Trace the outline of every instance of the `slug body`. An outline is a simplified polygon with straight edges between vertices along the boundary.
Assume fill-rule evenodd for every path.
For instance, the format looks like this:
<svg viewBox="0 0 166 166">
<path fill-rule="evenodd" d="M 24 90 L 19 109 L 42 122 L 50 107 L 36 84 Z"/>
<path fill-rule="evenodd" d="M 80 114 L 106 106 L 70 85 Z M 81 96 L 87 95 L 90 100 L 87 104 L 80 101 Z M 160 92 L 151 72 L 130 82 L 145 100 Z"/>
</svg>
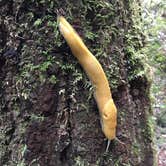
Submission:
<svg viewBox="0 0 166 166">
<path fill-rule="evenodd" d="M 108 81 L 104 72 L 100 64 L 93 54 L 90 52 L 81 39 L 77 33 L 72 27 L 66 20 L 64 17 L 60 16 L 58 17 L 59 27 L 60 31 L 63 36 L 67 42 L 74 56 L 76 57 L 88 76 L 92 83 L 95 89 L 94 95 L 98 106 L 101 118 L 102 129 L 106 137 L 110 140 L 114 139 L 116 136 L 117 115 L 117 110 L 112 98 L 111 92 Z"/>
</svg>

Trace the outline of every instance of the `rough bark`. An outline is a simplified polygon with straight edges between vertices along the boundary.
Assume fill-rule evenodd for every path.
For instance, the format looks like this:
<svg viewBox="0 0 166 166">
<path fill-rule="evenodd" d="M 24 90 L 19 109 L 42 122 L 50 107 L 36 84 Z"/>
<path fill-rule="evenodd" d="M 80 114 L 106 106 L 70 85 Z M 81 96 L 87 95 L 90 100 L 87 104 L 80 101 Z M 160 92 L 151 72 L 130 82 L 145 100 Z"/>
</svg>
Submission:
<svg viewBox="0 0 166 166">
<path fill-rule="evenodd" d="M 9 1 L 1 0 L 0 3 L 0 50 L 0 125 L 0 165 L 14 166 L 17 165 L 65 166 L 89 166 L 128 165 L 149 166 L 153 165 L 153 159 L 152 139 L 150 121 L 150 107 L 149 90 L 150 84 L 145 71 L 146 69 L 141 56 L 138 52 L 144 44 L 144 37 L 141 31 L 140 24 L 140 4 L 135 1 L 128 1 L 86 0 L 78 1 L 72 0 L 68 1 L 24 0 Z M 84 40 L 90 49 L 99 60 L 105 70 L 111 86 L 114 99 L 118 108 L 118 127 L 117 136 L 124 144 L 115 141 L 111 145 L 109 153 L 105 154 L 106 141 L 101 130 L 99 113 L 93 97 L 93 89 L 86 75 L 70 51 L 64 40 L 58 32 L 55 13 L 57 9 L 63 9 L 68 19 L 77 30 Z"/>
</svg>

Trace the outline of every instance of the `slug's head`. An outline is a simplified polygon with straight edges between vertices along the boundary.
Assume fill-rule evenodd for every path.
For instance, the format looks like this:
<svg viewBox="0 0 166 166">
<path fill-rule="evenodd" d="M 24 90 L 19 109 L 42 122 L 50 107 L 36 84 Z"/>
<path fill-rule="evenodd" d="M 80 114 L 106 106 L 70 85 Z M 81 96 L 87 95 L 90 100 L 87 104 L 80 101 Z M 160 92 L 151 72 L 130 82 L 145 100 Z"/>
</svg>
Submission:
<svg viewBox="0 0 166 166">
<path fill-rule="evenodd" d="M 117 110 L 115 105 L 112 99 L 110 99 L 104 107 L 103 111 L 102 109 L 101 117 L 102 125 L 102 129 L 106 137 L 110 140 L 114 139 L 116 137 L 116 133 L 117 117 Z"/>
</svg>

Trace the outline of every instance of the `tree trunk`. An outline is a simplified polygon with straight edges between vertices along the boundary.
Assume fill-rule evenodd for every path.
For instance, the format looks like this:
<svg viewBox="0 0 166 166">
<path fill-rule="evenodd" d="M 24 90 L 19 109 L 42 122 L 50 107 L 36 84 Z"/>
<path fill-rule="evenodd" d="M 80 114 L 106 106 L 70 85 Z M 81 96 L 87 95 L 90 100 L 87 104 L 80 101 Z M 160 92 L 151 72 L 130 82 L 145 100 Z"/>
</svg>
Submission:
<svg viewBox="0 0 166 166">
<path fill-rule="evenodd" d="M 138 1 L 106 0 L 55 1 L 45 0 L 7 0 L 0 0 L 0 46 L 1 44 L 0 64 L 0 165 L 7 166 L 34 166 L 38 165 L 43 166 L 113 166 L 119 165 L 123 166 L 127 165 L 134 166 L 152 166 L 154 162 L 152 144 L 149 90 L 150 84 L 146 72 L 146 66 L 144 62 L 144 56 L 138 51 L 144 46 L 144 36 L 141 30 L 141 9 Z M 117 136 L 119 140 L 123 142 L 113 141 L 109 148 L 109 152 L 105 153 L 106 144 L 107 142 L 102 132 L 100 124 L 100 118 L 97 106 L 93 96 L 93 88 L 85 73 L 70 51 L 70 50 L 57 28 L 56 13 L 57 8 L 63 10 L 68 21 L 74 26 L 85 42 L 88 47 L 101 63 L 108 78 L 111 88 L 113 97 L 118 109 L 118 119 Z"/>
</svg>

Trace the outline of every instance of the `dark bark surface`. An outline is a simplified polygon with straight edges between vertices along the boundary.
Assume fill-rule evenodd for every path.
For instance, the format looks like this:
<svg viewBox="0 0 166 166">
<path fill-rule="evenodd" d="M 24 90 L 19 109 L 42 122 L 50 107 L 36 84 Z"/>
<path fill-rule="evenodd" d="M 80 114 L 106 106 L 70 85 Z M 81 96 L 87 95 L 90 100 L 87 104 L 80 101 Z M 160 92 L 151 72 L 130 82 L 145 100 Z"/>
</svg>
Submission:
<svg viewBox="0 0 166 166">
<path fill-rule="evenodd" d="M 29 165 L 54 166 L 102 166 L 115 165 L 152 166 L 154 160 L 151 134 L 149 88 L 150 85 L 145 72 L 146 68 L 143 63 L 141 55 L 137 53 L 144 44 L 144 37 L 139 26 L 140 20 L 140 7 L 138 3 L 127 1 L 108 1 L 98 0 L 72 1 L 18 0 L 0 0 L 0 7 L 0 103 L 0 165 L 15 166 Z M 93 97 L 93 89 L 86 75 L 70 51 L 64 40 L 57 29 L 56 14 L 56 9 L 62 9 L 66 12 L 66 17 L 78 31 L 90 49 L 99 60 L 105 70 L 111 86 L 113 97 L 118 108 L 118 124 L 117 137 L 125 144 L 115 141 L 111 144 L 108 154 L 105 153 L 106 143 L 107 143 L 101 130 L 99 113 Z"/>
</svg>

